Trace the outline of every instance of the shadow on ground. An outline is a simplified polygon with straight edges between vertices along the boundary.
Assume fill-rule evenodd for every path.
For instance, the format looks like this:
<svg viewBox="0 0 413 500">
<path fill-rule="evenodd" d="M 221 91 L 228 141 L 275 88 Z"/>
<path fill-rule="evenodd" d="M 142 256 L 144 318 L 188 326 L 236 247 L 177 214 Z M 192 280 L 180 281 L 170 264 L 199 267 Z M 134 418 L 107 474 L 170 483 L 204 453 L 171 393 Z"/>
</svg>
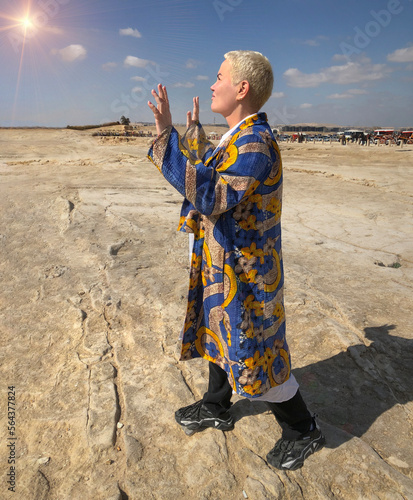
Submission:
<svg viewBox="0 0 413 500">
<path fill-rule="evenodd" d="M 310 410 L 318 415 L 322 421 L 338 429 L 333 440 L 329 440 L 327 446 L 334 448 L 355 436 L 360 437 L 365 434 L 378 417 L 397 404 L 405 404 L 413 399 L 413 365 L 412 361 L 413 341 L 408 339 L 390 335 L 390 331 L 394 329 L 396 325 L 385 325 L 377 327 L 364 328 L 366 338 L 373 342 L 368 347 L 363 344 L 351 346 L 346 351 L 325 360 L 292 371 L 300 385 L 301 392 Z M 231 410 L 237 420 L 269 411 L 264 402 L 254 402 L 244 399 L 235 403 Z"/>
</svg>

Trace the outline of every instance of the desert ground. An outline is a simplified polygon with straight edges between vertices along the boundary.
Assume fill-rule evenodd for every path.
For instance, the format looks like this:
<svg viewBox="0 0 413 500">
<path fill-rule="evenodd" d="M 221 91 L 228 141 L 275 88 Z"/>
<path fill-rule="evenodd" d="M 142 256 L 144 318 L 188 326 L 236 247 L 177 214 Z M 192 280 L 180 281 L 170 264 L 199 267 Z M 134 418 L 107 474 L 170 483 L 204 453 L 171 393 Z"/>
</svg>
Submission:
<svg viewBox="0 0 413 500">
<path fill-rule="evenodd" d="M 174 421 L 174 411 L 201 398 L 206 388 L 207 361 L 178 362 L 178 339 L 185 311 L 188 276 L 188 236 L 176 231 L 182 198 L 164 179 L 146 157 L 151 138 L 105 139 L 91 136 L 93 131 L 4 129 L 0 131 L 0 395 L 0 498 L 30 500 L 172 500 L 357 499 L 405 500 L 413 498 L 413 326 L 412 321 L 413 299 L 413 146 L 385 147 L 332 144 L 280 144 L 284 165 L 283 252 L 285 268 L 287 330 L 294 372 L 311 411 L 315 412 L 328 440 L 325 448 L 308 458 L 303 468 L 294 472 L 276 471 L 264 459 L 281 432 L 265 405 L 234 396 L 235 429 L 225 433 L 209 429 L 187 437 Z"/>
</svg>

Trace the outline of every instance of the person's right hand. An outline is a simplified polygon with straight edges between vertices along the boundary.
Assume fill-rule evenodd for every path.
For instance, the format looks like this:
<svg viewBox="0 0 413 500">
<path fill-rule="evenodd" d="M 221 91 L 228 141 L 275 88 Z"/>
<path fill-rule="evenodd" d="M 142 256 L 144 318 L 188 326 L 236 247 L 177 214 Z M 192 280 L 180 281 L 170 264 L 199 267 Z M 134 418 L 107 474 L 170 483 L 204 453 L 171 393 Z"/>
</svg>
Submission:
<svg viewBox="0 0 413 500">
<path fill-rule="evenodd" d="M 187 128 L 188 128 L 194 123 L 198 121 L 199 121 L 199 97 L 194 97 L 193 100 L 193 110 L 191 114 L 191 110 L 187 112 Z"/>
<path fill-rule="evenodd" d="M 158 135 L 160 135 L 164 129 L 171 125 L 172 125 L 172 120 L 168 96 L 165 86 L 158 84 L 158 93 L 154 90 L 151 92 L 158 106 L 153 105 L 149 100 L 148 105 L 154 114 L 155 122 Z"/>
</svg>

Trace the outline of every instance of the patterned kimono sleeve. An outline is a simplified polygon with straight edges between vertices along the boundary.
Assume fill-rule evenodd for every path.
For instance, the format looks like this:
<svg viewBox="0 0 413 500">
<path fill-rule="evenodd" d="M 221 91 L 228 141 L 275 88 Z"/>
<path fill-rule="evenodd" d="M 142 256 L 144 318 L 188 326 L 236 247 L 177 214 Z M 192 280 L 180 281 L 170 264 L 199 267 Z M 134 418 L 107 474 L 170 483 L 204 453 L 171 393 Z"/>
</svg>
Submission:
<svg viewBox="0 0 413 500">
<path fill-rule="evenodd" d="M 215 148 L 212 142 L 208 139 L 204 130 L 200 123 L 196 122 L 189 127 L 182 138 L 182 143 L 183 147 L 189 151 L 194 155 L 200 160 L 204 162 L 211 156 Z"/>
<path fill-rule="evenodd" d="M 271 149 L 259 133 L 236 133 L 224 150 L 210 161 L 203 162 L 184 147 L 177 131 L 172 127 L 168 127 L 156 140 L 149 151 L 148 156 L 166 178 L 186 199 L 190 201 L 199 212 L 205 215 L 216 215 L 226 212 L 241 202 L 243 198 L 250 195 L 269 175 L 276 160 L 276 150 Z"/>
</svg>

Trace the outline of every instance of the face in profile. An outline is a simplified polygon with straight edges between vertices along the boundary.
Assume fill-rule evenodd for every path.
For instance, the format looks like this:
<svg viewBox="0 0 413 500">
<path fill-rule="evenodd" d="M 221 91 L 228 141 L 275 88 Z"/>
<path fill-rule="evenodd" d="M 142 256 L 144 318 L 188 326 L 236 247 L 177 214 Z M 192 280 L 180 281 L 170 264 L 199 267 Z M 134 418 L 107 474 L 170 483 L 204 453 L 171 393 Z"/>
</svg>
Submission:
<svg viewBox="0 0 413 500">
<path fill-rule="evenodd" d="M 211 86 L 212 94 L 211 110 L 226 117 L 232 114 L 238 103 L 237 99 L 238 89 L 238 85 L 233 85 L 231 78 L 231 63 L 226 59 L 222 64 L 218 72 L 215 84 Z"/>
</svg>

